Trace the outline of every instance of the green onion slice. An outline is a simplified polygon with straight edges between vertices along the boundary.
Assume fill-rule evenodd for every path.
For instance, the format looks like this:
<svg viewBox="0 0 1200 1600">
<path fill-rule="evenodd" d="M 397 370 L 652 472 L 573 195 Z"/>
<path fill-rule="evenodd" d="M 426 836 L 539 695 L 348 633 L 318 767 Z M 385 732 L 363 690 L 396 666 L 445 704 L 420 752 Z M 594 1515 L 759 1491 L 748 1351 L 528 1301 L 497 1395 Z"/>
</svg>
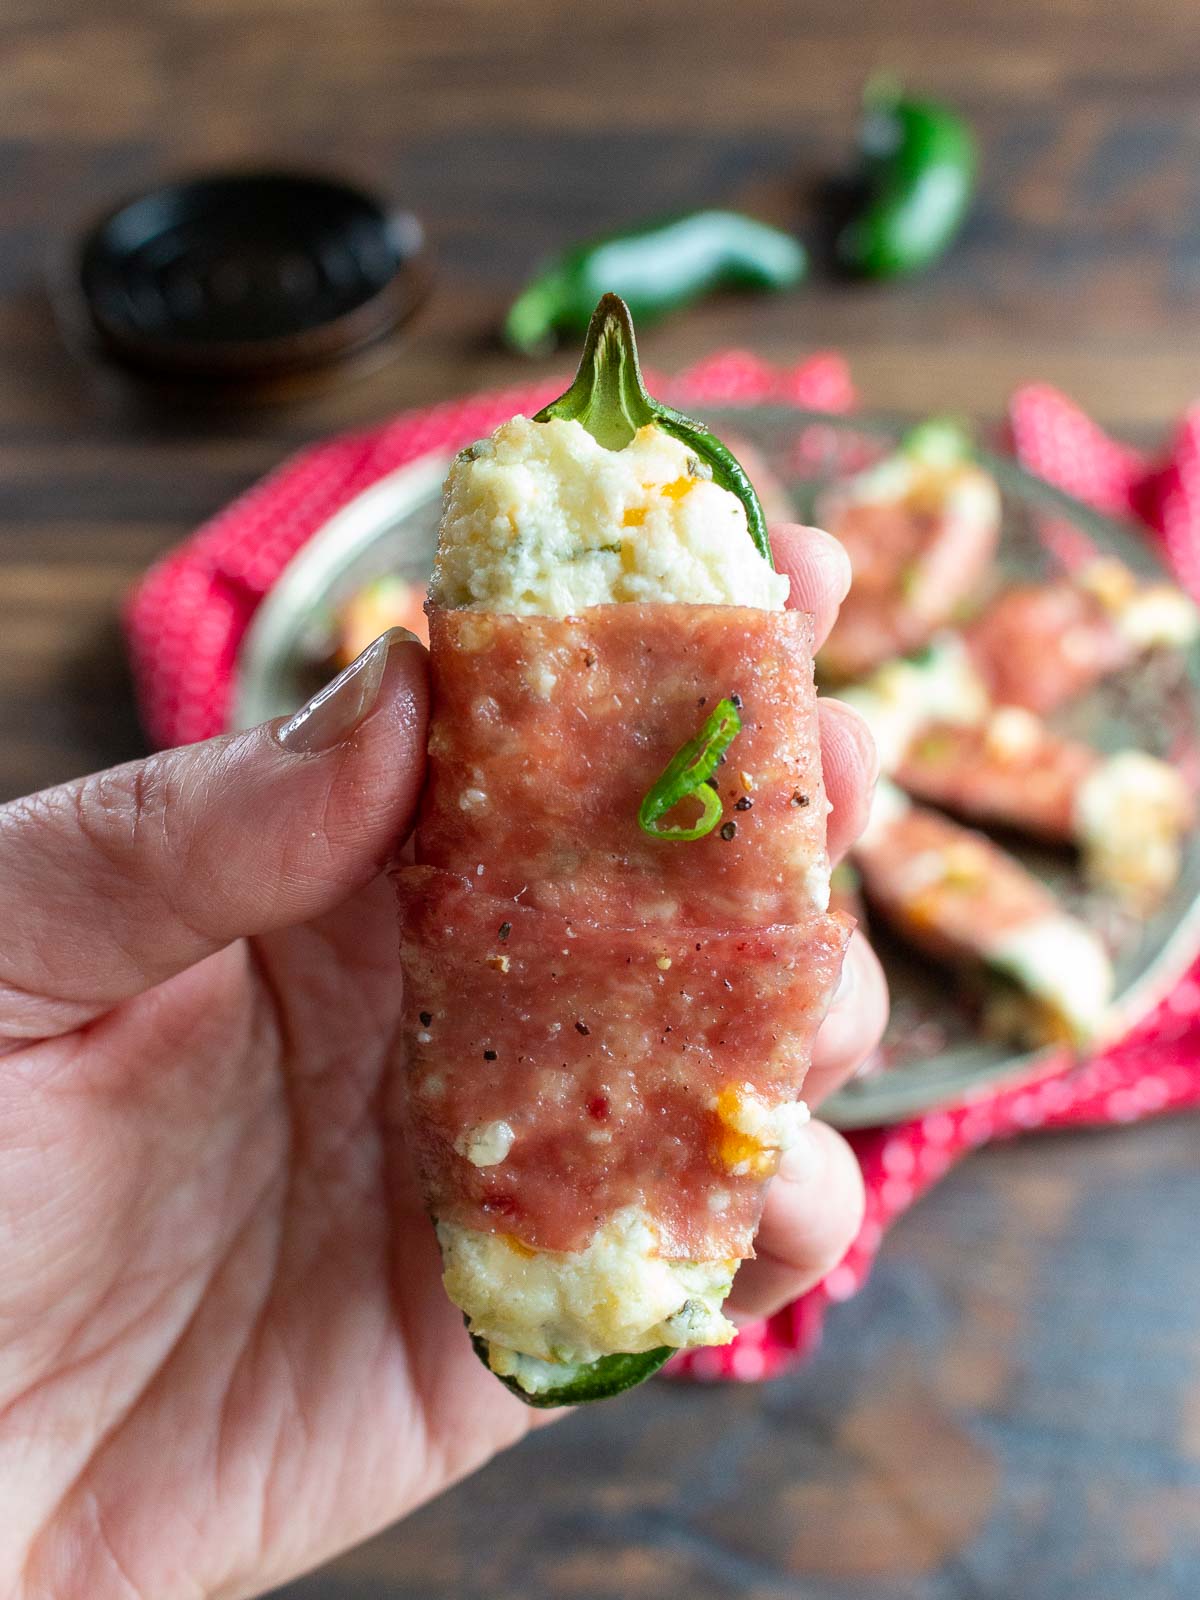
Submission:
<svg viewBox="0 0 1200 1600">
<path fill-rule="evenodd" d="M 695 737 L 680 748 L 641 802 L 637 818 L 643 831 L 659 839 L 674 841 L 690 841 L 705 837 L 717 824 L 723 812 L 719 796 L 707 781 L 715 771 L 723 754 L 741 729 L 741 717 L 731 699 L 721 699 Z M 682 800 L 690 796 L 698 799 L 703 807 L 701 815 L 692 827 L 661 826 L 661 818 Z"/>
</svg>

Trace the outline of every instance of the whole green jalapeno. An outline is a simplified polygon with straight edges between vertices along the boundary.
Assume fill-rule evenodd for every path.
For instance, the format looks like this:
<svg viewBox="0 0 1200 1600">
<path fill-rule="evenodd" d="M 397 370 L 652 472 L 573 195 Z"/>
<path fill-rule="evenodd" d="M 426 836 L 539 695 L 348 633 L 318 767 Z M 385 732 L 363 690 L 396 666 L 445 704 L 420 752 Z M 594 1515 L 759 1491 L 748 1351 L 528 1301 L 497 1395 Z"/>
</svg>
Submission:
<svg viewBox="0 0 1200 1600">
<path fill-rule="evenodd" d="M 722 210 L 706 210 L 655 222 L 572 247 L 547 264 L 513 304 L 504 323 L 504 338 L 513 347 L 528 354 L 549 345 L 558 334 L 576 334 L 586 329 L 598 298 L 609 290 L 623 297 L 633 315 L 644 322 L 686 305 L 718 287 L 779 291 L 792 287 L 803 279 L 808 262 L 803 245 L 789 234 L 739 213 Z"/>
<path fill-rule="evenodd" d="M 883 279 L 916 273 L 931 265 L 945 252 L 960 230 L 969 208 L 977 171 L 977 145 L 969 126 L 957 113 L 935 102 L 905 98 L 894 83 L 868 85 L 859 142 L 866 193 L 865 205 L 846 225 L 835 242 L 838 259 L 845 268 L 864 277 Z"/>
</svg>

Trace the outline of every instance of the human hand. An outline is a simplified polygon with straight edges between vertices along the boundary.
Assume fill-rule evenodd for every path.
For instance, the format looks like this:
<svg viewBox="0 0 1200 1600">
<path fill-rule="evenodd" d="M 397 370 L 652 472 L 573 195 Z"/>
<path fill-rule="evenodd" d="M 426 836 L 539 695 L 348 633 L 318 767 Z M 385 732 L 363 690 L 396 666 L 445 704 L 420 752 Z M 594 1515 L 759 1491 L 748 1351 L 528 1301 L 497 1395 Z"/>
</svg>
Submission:
<svg viewBox="0 0 1200 1600">
<path fill-rule="evenodd" d="M 380 871 L 412 822 L 421 784 L 427 708 L 424 651 L 396 632 L 383 637 L 297 718 L 130 764 L 0 808 L 0 900 L 8 928 L 0 955 L 0 1592 L 29 1600 L 163 1600 L 254 1595 L 323 1560 L 415 1507 L 546 1419 L 518 1402 L 480 1366 L 441 1287 L 437 1249 L 388 1102 L 400 1010 L 393 894 Z M 745 1316 L 767 1313 L 817 1280 L 844 1252 L 862 1213 L 858 1166 L 835 1133 L 814 1123 L 772 1186 L 754 1261 L 739 1274 L 731 1306 Z M 864 941 L 854 938 L 844 983 L 820 1038 L 807 1098 L 826 1095 L 875 1045 L 887 1005 L 882 976 Z M 827 702 L 821 712 L 833 851 L 841 853 L 862 825 L 873 757 L 853 713 Z M 775 542 L 794 595 L 826 632 L 849 579 L 841 549 L 821 534 L 781 528 Z"/>
</svg>

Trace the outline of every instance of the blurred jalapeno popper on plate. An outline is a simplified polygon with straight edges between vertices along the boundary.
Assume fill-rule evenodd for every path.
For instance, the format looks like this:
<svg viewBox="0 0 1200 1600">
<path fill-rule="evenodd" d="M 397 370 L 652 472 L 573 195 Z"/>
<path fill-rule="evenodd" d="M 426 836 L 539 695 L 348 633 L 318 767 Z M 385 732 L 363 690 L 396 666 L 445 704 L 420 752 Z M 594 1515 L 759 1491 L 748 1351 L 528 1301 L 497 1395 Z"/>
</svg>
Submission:
<svg viewBox="0 0 1200 1600">
<path fill-rule="evenodd" d="M 931 722 L 909 744 L 896 773 L 898 784 L 911 795 L 976 822 L 1004 825 L 1053 843 L 1074 844 L 1080 849 L 1087 874 L 1097 885 L 1115 891 L 1131 908 L 1152 909 L 1179 874 L 1182 833 L 1193 821 L 1194 807 L 1187 783 L 1178 769 L 1141 751 L 1126 749 L 1109 755 L 1054 732 L 1028 710 L 1009 706 L 994 710 L 976 727 L 953 722 Z"/>
<path fill-rule="evenodd" d="M 1001 504 L 995 480 L 975 462 L 970 437 L 951 421 L 933 419 L 912 430 L 893 454 L 826 491 L 817 504 L 817 521 L 843 542 L 853 573 L 853 584 L 820 657 L 821 670 L 836 680 L 859 678 L 895 655 L 905 655 L 921 646 L 971 598 L 995 557 L 1000 534 Z"/>
<path fill-rule="evenodd" d="M 457 458 L 449 475 L 430 605 L 432 692 L 429 768 L 413 867 L 399 870 L 410 1135 L 442 1250 L 445 1284 L 490 1369 L 532 1405 L 598 1399 L 642 1381 L 677 1348 L 727 1342 L 735 1332 L 721 1310 L 739 1261 L 750 1256 L 768 1179 L 807 1113 L 797 1099 L 849 937 L 850 919 L 828 913 L 829 875 L 809 616 L 784 609 L 788 580 L 774 570 L 760 506 L 740 465 L 712 434 L 645 395 L 626 307 L 607 295 L 593 317 L 575 384 L 533 420 L 517 416 Z"/>
<path fill-rule="evenodd" d="M 1083 922 L 1064 911 L 1050 890 L 1014 858 L 985 836 L 910 800 L 887 779 L 879 779 L 867 827 L 855 846 L 854 857 L 869 903 L 915 947 L 961 968 L 978 968 L 1002 982 L 1002 1006 L 992 1005 L 993 1021 L 1030 1042 L 1089 1042 L 1103 1026 L 1113 990 L 1113 968 L 1102 941 Z"/>
<path fill-rule="evenodd" d="M 1058 733 L 1025 707 L 992 704 L 986 684 L 962 636 L 946 631 L 917 654 L 889 662 L 841 696 L 865 718 L 875 740 L 881 770 L 911 796 L 950 811 L 974 823 L 1002 826 L 1050 842 L 1077 846 L 1090 879 L 1138 912 L 1153 909 L 1177 878 L 1183 837 L 1194 818 L 1194 803 L 1187 782 L 1176 768 L 1137 749 L 1102 752 Z"/>
</svg>

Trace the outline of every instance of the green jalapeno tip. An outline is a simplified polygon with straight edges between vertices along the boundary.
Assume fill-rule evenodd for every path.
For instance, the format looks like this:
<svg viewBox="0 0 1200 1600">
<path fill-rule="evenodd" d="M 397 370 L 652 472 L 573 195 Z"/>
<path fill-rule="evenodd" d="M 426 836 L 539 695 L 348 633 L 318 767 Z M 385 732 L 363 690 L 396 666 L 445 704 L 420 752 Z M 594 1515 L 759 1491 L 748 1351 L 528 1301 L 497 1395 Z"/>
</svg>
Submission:
<svg viewBox="0 0 1200 1600">
<path fill-rule="evenodd" d="M 566 392 L 534 415 L 534 421 L 577 420 L 605 449 L 622 450 L 643 426 L 654 425 L 686 445 L 695 457 L 710 469 L 712 480 L 736 496 L 745 510 L 748 532 L 759 553 L 774 566 L 762 505 L 744 469 L 731 452 L 705 425 L 649 396 L 641 372 L 632 317 L 625 300 L 612 292 L 602 295 L 589 321 L 577 375 Z"/>
<path fill-rule="evenodd" d="M 529 1407 L 547 1409 L 584 1404 L 613 1397 L 645 1381 L 660 1369 L 676 1352 L 672 1347 L 660 1347 L 642 1354 L 616 1354 L 602 1357 L 579 1368 L 558 1387 L 535 1393 L 525 1390 L 514 1378 L 493 1372 L 493 1376 Z M 471 1332 L 472 1347 L 479 1360 L 492 1372 L 487 1341 Z"/>
</svg>

